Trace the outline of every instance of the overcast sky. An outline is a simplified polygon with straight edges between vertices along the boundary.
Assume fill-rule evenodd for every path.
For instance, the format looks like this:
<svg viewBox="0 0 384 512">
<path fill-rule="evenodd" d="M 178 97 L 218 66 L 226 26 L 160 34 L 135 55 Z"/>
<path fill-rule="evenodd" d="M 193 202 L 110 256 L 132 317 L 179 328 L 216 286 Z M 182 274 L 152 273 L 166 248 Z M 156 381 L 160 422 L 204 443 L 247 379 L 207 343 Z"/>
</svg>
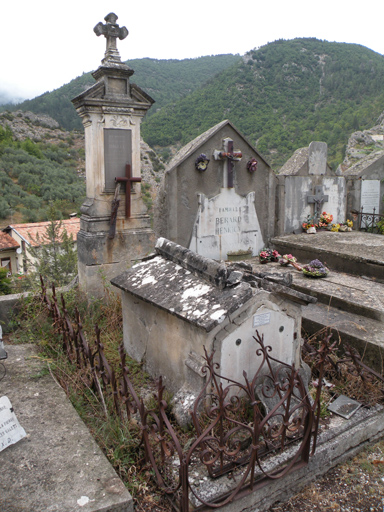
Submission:
<svg viewBox="0 0 384 512">
<path fill-rule="evenodd" d="M 383 26 L 384 2 L 380 0 L 359 3 L 348 0 L 323 0 L 319 2 L 308 0 L 278 0 L 261 2 L 254 0 L 161 0 L 148 0 L 141 2 L 130 0 L 66 0 L 58 2 L 50 0 L 20 0 L 16 3 L 9 0 L 2 0 L 0 10 L 2 25 L 0 32 L 1 64 L 0 97 L 6 93 L 12 98 L 31 98 L 59 87 L 85 72 L 96 69 L 100 64 L 105 52 L 105 38 L 94 34 L 93 27 L 111 11 L 118 15 L 118 25 L 127 27 L 129 34 L 125 40 L 117 42 L 122 60 L 147 57 L 162 59 L 179 59 L 227 53 L 242 55 L 252 49 L 281 38 L 310 37 L 332 41 L 360 44 L 384 55 L 384 37 Z"/>
</svg>

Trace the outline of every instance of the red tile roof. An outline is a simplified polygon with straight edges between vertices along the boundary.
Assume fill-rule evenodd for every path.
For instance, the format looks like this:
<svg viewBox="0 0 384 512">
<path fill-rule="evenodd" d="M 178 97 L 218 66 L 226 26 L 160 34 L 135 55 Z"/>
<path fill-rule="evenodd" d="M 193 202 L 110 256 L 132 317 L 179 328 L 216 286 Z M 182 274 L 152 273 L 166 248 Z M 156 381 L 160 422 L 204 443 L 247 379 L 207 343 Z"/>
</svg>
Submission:
<svg viewBox="0 0 384 512">
<path fill-rule="evenodd" d="M 32 223 L 18 224 L 13 224 L 8 226 L 7 230 L 12 228 L 27 241 L 30 245 L 34 246 L 38 246 L 39 244 L 35 242 L 37 235 L 39 235 L 39 239 L 44 242 L 44 238 L 48 242 L 45 236 L 46 230 L 50 223 L 50 220 L 45 222 Z M 75 242 L 77 238 L 77 234 L 80 229 L 80 218 L 70 218 L 72 219 L 61 220 L 62 228 L 60 231 L 60 235 L 65 227 L 68 235 L 72 235 Z"/>
<path fill-rule="evenodd" d="M 8 234 L 4 232 L 0 231 L 0 251 L 8 250 L 12 249 L 16 249 L 21 246 Z"/>
</svg>

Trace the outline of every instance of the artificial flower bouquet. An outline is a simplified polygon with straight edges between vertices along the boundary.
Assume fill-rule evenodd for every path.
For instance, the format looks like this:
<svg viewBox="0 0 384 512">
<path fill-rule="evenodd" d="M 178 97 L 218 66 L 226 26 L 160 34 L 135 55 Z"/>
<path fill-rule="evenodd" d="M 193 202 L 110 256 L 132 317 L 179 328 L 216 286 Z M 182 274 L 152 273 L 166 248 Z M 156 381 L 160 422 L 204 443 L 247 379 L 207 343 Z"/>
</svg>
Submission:
<svg viewBox="0 0 384 512">
<path fill-rule="evenodd" d="M 260 263 L 276 262 L 280 259 L 280 255 L 277 250 L 266 249 L 264 248 L 259 254 L 259 259 Z"/>
<path fill-rule="evenodd" d="M 319 220 L 319 227 L 321 227 L 325 228 L 330 224 L 332 223 L 333 219 L 333 215 L 324 211 L 324 212 L 321 213 Z"/>
<path fill-rule="evenodd" d="M 302 227 L 304 231 L 307 231 L 312 228 L 313 229 L 314 229 L 318 228 L 318 226 L 314 221 L 313 216 L 312 218 L 309 214 L 306 219 L 302 224 Z"/>
<path fill-rule="evenodd" d="M 302 267 L 297 263 L 297 258 L 295 257 L 291 254 L 286 254 L 282 256 L 281 256 L 279 260 L 280 265 L 285 266 L 291 265 L 292 266 L 298 270 L 301 271 Z"/>
<path fill-rule="evenodd" d="M 317 259 L 316 259 L 305 265 L 302 268 L 302 270 L 303 274 L 308 277 L 325 277 L 329 274 L 329 269 L 321 262 Z"/>
</svg>

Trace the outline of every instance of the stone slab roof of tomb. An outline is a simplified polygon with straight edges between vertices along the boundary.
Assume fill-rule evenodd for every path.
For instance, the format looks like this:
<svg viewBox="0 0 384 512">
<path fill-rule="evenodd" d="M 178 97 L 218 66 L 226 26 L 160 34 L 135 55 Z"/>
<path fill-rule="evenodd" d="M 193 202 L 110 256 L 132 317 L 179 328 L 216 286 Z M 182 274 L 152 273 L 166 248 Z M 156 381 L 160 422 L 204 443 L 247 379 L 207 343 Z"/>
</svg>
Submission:
<svg viewBox="0 0 384 512">
<path fill-rule="evenodd" d="M 138 264 L 112 280 L 112 284 L 133 295 L 189 322 L 209 332 L 229 315 L 241 307 L 253 297 L 252 287 L 247 283 L 238 281 L 236 274 L 227 271 L 224 265 L 200 256 L 185 248 L 164 239 L 159 239 L 156 245 L 157 254 L 149 259 Z"/>
<path fill-rule="evenodd" d="M 241 308 L 255 296 L 259 291 L 249 283 L 243 280 L 243 273 L 237 270 L 228 269 L 226 265 L 197 254 L 190 250 L 163 238 L 159 238 L 156 245 L 156 253 L 111 280 L 113 285 L 130 294 L 141 299 L 209 332 L 217 325 L 223 322 L 230 315 Z M 259 286 L 265 291 L 274 292 L 294 302 L 305 303 L 312 302 L 313 298 L 281 285 L 259 279 Z"/>
</svg>

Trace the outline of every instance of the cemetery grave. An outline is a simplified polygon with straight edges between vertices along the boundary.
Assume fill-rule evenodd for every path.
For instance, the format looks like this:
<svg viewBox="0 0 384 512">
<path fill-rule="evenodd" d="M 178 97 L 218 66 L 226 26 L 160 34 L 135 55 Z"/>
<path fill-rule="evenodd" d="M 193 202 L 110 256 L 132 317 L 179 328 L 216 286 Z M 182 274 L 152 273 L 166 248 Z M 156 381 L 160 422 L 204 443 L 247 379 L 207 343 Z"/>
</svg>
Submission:
<svg viewBox="0 0 384 512">
<path fill-rule="evenodd" d="M 221 507 L 226 511 L 253 508 L 264 510 L 287 497 L 335 465 L 356 454 L 364 444 L 383 436 L 384 426 L 380 393 L 352 410 L 352 401 L 339 392 L 333 397 L 344 401 L 328 422 L 321 422 L 325 364 L 340 368 L 332 358 L 334 347 L 325 333 L 318 346 L 305 345 L 307 358 L 318 379 L 313 390 L 313 376 L 301 353 L 301 326 L 313 330 L 329 326 L 365 351 L 364 357 L 377 364 L 383 348 L 383 242 L 367 233 L 324 232 L 310 235 L 300 233 L 304 214 L 318 221 L 324 207 L 340 222 L 346 221 L 347 188 L 345 178 L 328 167 L 326 143 L 314 142 L 291 158 L 278 176 L 229 120 L 224 120 L 183 147 L 170 163 L 160 192 L 155 227 L 157 243 L 138 186 L 141 180 L 140 157 L 140 121 L 154 101 L 130 80 L 133 71 L 121 62 L 115 39 L 124 39 L 129 31 L 116 23 L 118 17 L 111 12 L 93 31 L 106 37 L 106 52 L 101 66 L 94 72 L 95 85 L 72 100 L 85 126 L 87 198 L 83 206 L 78 244 L 80 285 L 91 299 L 107 295 L 100 276 L 104 273 L 122 297 L 123 341 L 119 349 L 120 363 L 109 361 L 101 339 L 101 330 L 95 326 L 96 343 L 84 332 L 79 311 L 71 319 L 63 298 L 61 311 L 54 291 L 51 299 L 42 283 L 41 297 L 60 335 L 64 354 L 83 376 L 87 387 L 100 402 L 100 410 L 128 429 L 135 425 L 148 472 L 152 471 L 158 486 L 180 512 Z M 132 510 L 132 503 L 119 479 L 97 476 L 96 470 L 87 476 L 89 492 L 75 499 L 66 486 L 81 483 L 86 471 L 81 467 L 79 480 L 70 475 L 58 486 L 69 502 L 59 510 L 85 506 L 84 510 Z M 323 260 L 331 272 L 315 281 L 292 269 L 293 259 L 283 272 L 278 263 L 259 266 L 253 259 L 230 266 L 223 260 L 257 256 L 268 244 L 282 254 L 293 253 L 302 264 L 318 257 Z M 129 370 L 128 355 L 137 362 L 156 380 L 152 402 L 135 390 Z M 37 465 L 58 476 L 62 468 L 49 466 L 32 415 L 23 416 Z M 342 363 L 357 372 L 356 380 L 362 385 L 374 382 L 381 390 L 382 376 L 369 370 L 349 348 Z M 28 439 L 24 438 L 6 449 L 16 457 L 7 477 L 12 478 Z M 378 198 L 371 182 L 362 186 L 360 199 Z M 19 374 L 14 366 L 6 390 L 17 401 L 24 394 L 19 390 L 14 396 L 9 386 Z M 51 424 L 45 440 L 55 453 L 58 443 L 47 435 L 59 431 Z M 89 465 L 103 467 L 102 458 L 96 449 Z M 338 315 L 356 328 L 351 332 L 342 327 Z M 166 389 L 174 395 L 169 405 L 165 398 Z M 44 402 L 53 409 L 51 397 L 44 394 Z M 66 460 L 62 465 L 71 470 L 74 462 Z M 191 428 L 188 437 L 179 426 Z M 28 393 L 28 406 L 33 405 L 32 393 Z M 356 326 L 368 336 L 357 336 Z M 33 473 L 30 488 L 37 484 Z M 110 498 L 115 492 L 122 500 Z M 71 435 L 63 432 L 61 440 Z"/>
<path fill-rule="evenodd" d="M 203 422 L 200 426 L 197 412 L 200 408 L 198 404 L 205 394 L 204 386 L 200 398 L 189 404 L 189 408 L 194 412 L 194 429 L 190 431 L 191 437 L 189 441 L 184 437 L 177 443 L 178 428 L 168 423 L 167 414 L 168 407 L 164 401 L 164 391 L 161 381 L 157 387 L 157 401 L 151 403 L 151 411 L 147 410 L 147 402 L 141 405 L 140 390 L 132 387 L 129 374 L 124 372 L 123 377 L 126 387 L 114 387 L 120 378 L 118 367 L 114 365 L 115 378 L 110 372 L 113 367 L 105 373 L 107 369 L 106 360 L 101 352 L 95 352 L 95 359 L 92 364 L 100 372 L 100 381 L 103 385 L 103 395 L 111 415 L 116 409 L 116 414 L 122 414 L 122 422 L 134 414 L 135 422 L 140 421 L 148 427 L 143 429 L 144 442 L 148 455 L 152 453 L 155 457 L 157 467 L 169 492 L 173 485 L 178 486 L 179 478 L 185 455 L 191 460 L 188 466 L 191 503 L 206 502 L 216 498 L 226 501 L 231 495 L 240 497 L 239 484 L 246 475 L 249 467 L 245 455 L 252 446 L 248 442 L 250 430 L 249 416 L 244 424 L 236 423 L 236 429 L 228 439 L 228 447 L 236 464 L 231 469 L 229 475 L 210 475 L 210 471 L 216 471 L 214 466 L 202 467 L 198 465 L 196 456 L 200 454 L 198 438 L 206 454 L 214 452 L 215 446 L 213 442 L 215 429 L 207 428 L 207 424 Z M 303 486 L 337 463 L 357 453 L 367 440 L 371 441 L 380 437 L 384 424 L 382 420 L 382 406 L 371 405 L 370 409 L 364 408 L 359 410 L 348 420 L 335 415 L 328 425 L 324 424 L 320 427 L 315 455 L 306 462 L 306 451 L 299 447 L 306 445 L 305 435 L 302 441 L 300 439 L 289 446 L 275 459 L 273 455 L 266 458 L 260 454 L 259 466 L 268 473 L 278 470 L 282 478 L 270 480 L 269 485 L 258 484 L 258 471 L 254 473 L 255 483 L 255 492 L 242 497 L 240 501 L 229 501 L 224 510 L 239 510 L 239 507 L 259 506 L 263 511 L 277 501 L 286 499 Z M 58 312 L 58 302 L 54 295 L 51 300 L 43 289 L 43 297 L 50 307 L 53 317 L 53 321 L 57 328 L 61 326 L 66 334 L 63 340 L 68 348 L 64 349 L 75 362 L 78 357 L 85 361 L 91 354 L 85 343 L 84 334 L 70 327 L 70 322 L 64 301 L 62 312 Z M 205 405 L 213 411 L 208 416 L 213 423 L 217 423 L 217 411 L 222 409 L 223 419 L 231 426 L 231 421 L 236 420 L 233 397 L 238 396 L 227 392 L 228 384 L 232 389 L 239 385 L 232 381 L 227 381 L 224 374 L 207 357 L 206 362 L 212 377 L 224 375 L 222 381 L 223 387 L 217 387 L 214 395 L 222 405 L 218 408 L 214 401 Z M 241 268 L 244 274 L 253 275 L 254 282 L 261 281 L 266 288 L 269 280 L 272 289 L 276 285 L 276 290 L 284 288 L 281 275 L 276 275 L 274 279 L 268 280 L 262 278 L 250 270 L 249 265 L 235 264 Z M 287 440 L 294 440 L 295 432 L 299 432 L 306 414 L 300 413 L 296 422 L 294 421 L 287 432 Z M 278 414 L 281 406 L 287 411 L 286 399 L 281 398 L 270 411 L 268 423 Z M 273 443 L 280 440 L 278 435 L 274 440 L 273 421 L 271 427 L 271 438 L 268 442 L 267 430 L 260 430 L 265 437 L 265 447 L 273 448 Z M 287 470 L 298 455 L 302 458 L 303 466 L 295 471 Z M 311 404 L 304 401 L 302 406 L 298 407 L 298 402 L 292 404 L 292 414 L 295 407 L 300 411 L 308 411 L 310 418 Z M 23 440 L 7 450 L 21 449 L 27 440 Z M 83 376 L 87 375 L 91 368 L 81 362 Z M 121 350 L 122 368 L 127 367 L 124 350 Z M 277 385 L 286 397 L 287 389 L 284 384 Z M 290 366 L 283 362 L 282 367 L 288 372 L 287 376 L 291 374 Z M 294 372 L 298 379 L 294 389 L 300 390 L 300 376 Z M 169 494 L 177 500 L 180 494 L 176 491 Z M 121 405 L 116 407 L 116 397 L 121 397 Z M 46 386 L 46 379 L 38 385 Z M 297 293 L 293 295 L 302 299 L 302 295 Z M 247 378 L 253 379 L 253 374 L 249 373 Z M 205 385 L 205 389 L 209 389 L 209 380 Z M 24 424 L 31 430 L 30 422 Z M 242 444 L 238 445 L 237 439 L 242 439 Z M 254 411 L 261 407 L 254 404 Z M 226 451 L 225 458 L 232 456 Z M 258 451 L 264 443 L 259 442 Z M 51 412 L 51 401 L 47 410 Z M 208 433 L 209 440 L 203 441 Z M 261 416 L 266 420 L 265 411 Z M 87 496 L 93 498 L 89 493 L 81 496 Z M 252 384 L 249 391 L 256 387 Z M 270 358 L 266 353 L 266 362 Z M 170 475 L 176 479 L 170 481 Z M 268 379 L 268 373 L 263 377 Z M 238 415 L 237 422 L 242 417 Z M 75 351 L 76 345 L 80 350 Z M 215 272 L 211 276 L 218 276 Z M 243 457 L 242 464 L 238 464 Z M 49 388 L 46 392 L 52 393 Z M 164 445 L 161 439 L 166 440 Z M 257 423 L 251 428 L 256 428 Z M 170 436 L 170 431 L 175 434 Z M 273 357 L 273 351 L 269 354 Z M 52 386 L 56 386 L 52 380 Z M 302 396 L 306 396 L 305 390 Z M 267 401 L 264 407 L 268 407 Z M 312 406 L 315 412 L 316 406 Z"/>
</svg>

